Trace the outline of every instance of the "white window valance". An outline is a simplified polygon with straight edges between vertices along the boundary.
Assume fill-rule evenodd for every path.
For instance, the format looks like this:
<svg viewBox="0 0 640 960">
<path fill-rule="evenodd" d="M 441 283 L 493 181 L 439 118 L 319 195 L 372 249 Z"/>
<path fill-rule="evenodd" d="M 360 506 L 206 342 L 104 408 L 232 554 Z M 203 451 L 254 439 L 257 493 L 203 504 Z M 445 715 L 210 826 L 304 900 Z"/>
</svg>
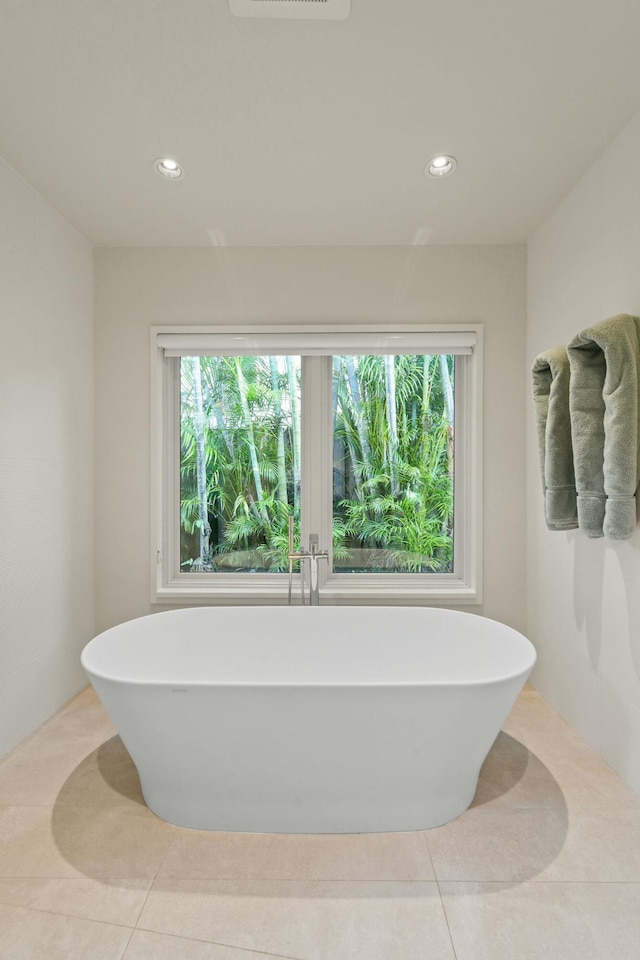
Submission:
<svg viewBox="0 0 640 960">
<path fill-rule="evenodd" d="M 273 332 L 158 333 L 157 344 L 167 357 L 219 355 L 244 356 L 263 352 L 269 355 L 295 355 L 299 356 L 334 355 L 444 354 L 470 355 L 476 343 L 476 334 L 474 330 L 426 332 L 406 330 L 392 333 L 386 328 L 384 332 L 333 332 L 329 333 Z"/>
</svg>

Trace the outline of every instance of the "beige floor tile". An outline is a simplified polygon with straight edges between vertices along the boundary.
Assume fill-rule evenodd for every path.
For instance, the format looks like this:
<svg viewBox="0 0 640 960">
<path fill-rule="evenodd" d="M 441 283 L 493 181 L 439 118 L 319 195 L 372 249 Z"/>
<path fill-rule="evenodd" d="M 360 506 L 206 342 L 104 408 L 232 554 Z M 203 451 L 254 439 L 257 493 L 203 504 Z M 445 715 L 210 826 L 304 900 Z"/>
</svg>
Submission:
<svg viewBox="0 0 640 960">
<path fill-rule="evenodd" d="M 559 754 L 565 755 L 574 751 L 581 756 L 595 755 L 585 742 L 569 724 L 536 693 L 529 695 L 520 695 L 503 726 L 506 732 L 522 742 L 545 761 L 547 757 L 553 757 Z"/>
<path fill-rule="evenodd" d="M 110 801 L 115 803 L 120 785 L 118 775 L 129 796 L 142 802 L 137 773 L 118 737 L 109 738 L 97 748 L 91 743 L 82 740 L 57 743 L 33 741 L 12 755 L 0 768 L 0 805 L 52 805 L 62 798 L 71 797 L 73 801 L 87 803 L 104 802 L 105 796 L 110 794 Z"/>
<path fill-rule="evenodd" d="M 553 778 L 558 785 L 570 810 L 576 807 L 584 808 L 591 807 L 598 808 L 608 804 L 618 806 L 627 805 L 640 812 L 640 799 L 608 765 L 585 745 L 581 752 L 566 750 L 561 754 L 544 758 L 545 775 Z M 543 762 L 538 756 L 538 764 Z"/>
<path fill-rule="evenodd" d="M 90 960 L 120 960 L 131 935 L 129 928 L 8 906 L 0 905 L 0 957 L 4 960 Z"/>
<path fill-rule="evenodd" d="M 68 751 L 62 757 L 54 751 L 43 751 L 41 747 L 32 747 L 14 755 L 0 769 L 0 802 L 3 806 L 20 805 L 53 805 L 66 780 L 83 760 L 82 753 L 72 754 Z"/>
<path fill-rule="evenodd" d="M 73 770 L 57 794 L 55 801 L 57 805 L 88 806 L 111 808 L 121 804 L 136 804 L 145 807 L 137 771 L 119 736 L 115 735 L 104 742 L 81 761 Z"/>
<path fill-rule="evenodd" d="M 432 881 L 436 878 L 431 865 L 425 832 L 386 834 L 336 835 L 263 835 L 185 831 L 175 838 L 159 872 L 159 877 L 193 879 L 279 879 L 302 880 L 415 880 Z"/>
<path fill-rule="evenodd" d="M 599 809 L 575 810 L 568 816 L 565 808 L 554 806 L 547 808 L 501 808 L 481 807 L 471 809 L 456 821 L 428 832 L 427 837 L 435 872 L 439 881 L 499 881 L 508 883 L 529 880 L 640 882 L 640 814 L 635 808 L 603 806 Z"/>
<path fill-rule="evenodd" d="M 75 710 L 83 710 L 89 705 L 100 703 L 97 693 L 91 683 L 87 681 L 86 686 L 73 697 L 64 705 L 58 713 L 65 712 L 71 712 Z"/>
<path fill-rule="evenodd" d="M 116 733 L 105 710 L 92 687 L 87 687 L 17 746 L 8 754 L 6 759 L 12 758 L 14 754 L 34 744 L 62 745 L 67 744 L 72 745 L 79 741 L 90 743 L 89 749 L 94 748 L 105 739 L 112 737 Z"/>
<path fill-rule="evenodd" d="M 599 807 L 606 804 L 635 806 L 640 812 L 640 800 L 607 765 L 582 743 L 580 749 L 564 749 L 543 761 L 519 740 L 503 731 L 499 735 L 482 768 L 473 807 L 489 803 L 513 808 L 523 806 L 566 806 L 570 811 L 574 808 Z"/>
<path fill-rule="evenodd" d="M 0 811 L 0 877 L 70 877 L 83 875 L 92 878 L 150 878 L 154 877 L 177 829 L 158 819 L 145 808 L 132 804 L 111 809 L 64 806 L 7 807 Z"/>
<path fill-rule="evenodd" d="M 568 826 L 566 810 L 560 807 L 511 809 L 482 806 L 468 811 L 455 821 L 428 832 L 427 839 L 437 880 L 486 880 L 511 882 L 531 879 L 539 875 L 553 863 L 560 854 L 566 841 Z"/>
<path fill-rule="evenodd" d="M 486 804 L 513 806 L 538 806 L 563 805 L 565 801 L 559 785 L 546 767 L 523 743 L 502 731 L 498 736 L 481 770 L 476 794 L 472 806 L 477 807 Z"/>
<path fill-rule="evenodd" d="M 82 871 L 75 867 L 62 856 L 54 840 L 51 827 L 52 808 L 43 806 L 17 806 L 0 809 L 0 876 L 5 878 L 20 877 L 51 877 L 68 878 L 80 876 Z"/>
<path fill-rule="evenodd" d="M 108 882 L 82 878 L 67 879 L 51 878 L 0 878 L 0 903 L 51 912 L 92 920 L 133 927 L 137 921 L 151 885 L 151 880 L 112 880 Z"/>
<path fill-rule="evenodd" d="M 35 804 L 53 804 L 68 779 L 89 755 L 115 736 L 115 731 L 92 689 L 84 691 L 0 761 L 0 805 Z"/>
<path fill-rule="evenodd" d="M 192 940 L 137 930 L 133 935 L 125 954 L 123 960 L 281 960 L 276 954 L 267 954 Z"/>
<path fill-rule="evenodd" d="M 636 960 L 640 955 L 640 884 L 619 884 L 527 883 L 505 890 L 491 884 L 441 883 L 441 892 L 458 960 Z"/>
<path fill-rule="evenodd" d="M 555 779 L 570 809 L 576 806 L 598 806 L 605 802 L 618 805 L 627 804 L 640 808 L 640 798 L 534 690 L 529 693 L 525 690 L 516 703 L 504 726 L 504 733 L 519 742 L 546 770 L 546 775 Z"/>
<path fill-rule="evenodd" d="M 93 687 L 88 685 L 83 691 L 70 701 L 48 722 L 40 730 L 46 730 L 49 735 L 66 736 L 103 736 L 113 736 L 115 730 L 103 705 Z"/>
<path fill-rule="evenodd" d="M 139 922 L 139 928 L 200 940 L 309 960 L 455 960 L 437 887 L 434 883 L 291 882 L 279 881 L 258 882 L 165 880 L 155 882 Z"/>
<path fill-rule="evenodd" d="M 561 717 L 541 698 L 534 696 L 525 697 L 521 695 L 512 708 L 503 725 L 504 729 L 510 732 L 515 729 L 525 737 L 538 737 L 542 740 L 548 739 L 551 743 L 555 737 L 574 739 L 573 734 L 577 740 L 577 735 Z"/>
</svg>

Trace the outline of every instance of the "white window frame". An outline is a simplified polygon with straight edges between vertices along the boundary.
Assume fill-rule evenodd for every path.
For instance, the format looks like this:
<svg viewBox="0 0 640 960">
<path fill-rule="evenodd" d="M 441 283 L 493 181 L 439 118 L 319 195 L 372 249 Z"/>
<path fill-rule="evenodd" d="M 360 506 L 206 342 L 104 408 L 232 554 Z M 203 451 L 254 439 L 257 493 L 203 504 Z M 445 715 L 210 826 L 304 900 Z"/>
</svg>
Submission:
<svg viewBox="0 0 640 960">
<path fill-rule="evenodd" d="M 474 344 L 456 365 L 455 389 L 454 532 L 454 572 L 446 574 L 331 573 L 331 558 L 320 580 L 321 604 L 437 605 L 461 605 L 482 603 L 482 518 L 483 330 L 480 324 L 392 324 L 381 326 L 329 325 L 241 325 L 151 327 L 151 603 L 188 604 L 281 604 L 287 602 L 288 574 L 183 573 L 179 569 L 179 415 L 180 395 L 178 351 L 166 345 L 188 341 L 190 355 L 211 353 L 210 345 L 215 340 L 217 353 L 226 354 L 284 352 L 302 356 L 303 386 L 301 409 L 302 437 L 314 435 L 314 443 L 303 443 L 301 468 L 302 540 L 306 545 L 310 531 L 319 533 L 321 547 L 331 551 L 332 507 L 332 452 L 331 355 L 350 352 L 407 353 L 431 352 L 415 344 L 426 341 L 433 352 L 453 352 L 457 343 Z M 294 598 L 300 595 L 300 574 L 294 574 Z"/>
</svg>

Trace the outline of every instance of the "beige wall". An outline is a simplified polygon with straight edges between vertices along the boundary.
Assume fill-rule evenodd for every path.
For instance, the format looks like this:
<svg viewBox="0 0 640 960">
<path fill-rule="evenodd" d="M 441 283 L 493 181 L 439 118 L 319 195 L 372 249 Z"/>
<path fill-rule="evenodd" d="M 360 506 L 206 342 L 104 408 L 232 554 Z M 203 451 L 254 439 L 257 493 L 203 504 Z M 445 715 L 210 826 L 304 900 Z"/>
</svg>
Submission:
<svg viewBox="0 0 640 960">
<path fill-rule="evenodd" d="M 523 364 L 525 342 L 526 250 L 521 246 L 411 247 L 101 248 L 94 252 L 95 288 L 96 394 L 96 615 L 99 629 L 149 612 L 149 329 L 151 325 L 259 322 L 482 322 L 485 326 L 485 471 L 484 608 L 474 610 L 521 628 L 524 622 L 524 567 L 525 467 Z"/>
<path fill-rule="evenodd" d="M 0 756 L 48 718 L 87 682 L 79 662 L 80 650 L 93 633 L 93 380 L 92 255 L 90 246 L 60 215 L 14 172 L 0 160 L 0 322 L 3 342 L 0 352 L 0 738 Z"/>
<path fill-rule="evenodd" d="M 640 529 L 631 541 L 590 540 L 580 533 L 549 533 L 544 526 L 531 406 L 528 410 L 528 630 L 540 656 L 533 680 L 542 693 L 603 757 L 636 789 L 640 792 Z M 540 351 L 566 342 L 581 329 L 622 311 L 640 316 L 640 113 L 625 129 L 533 237 L 529 246 L 527 367 Z"/>
</svg>

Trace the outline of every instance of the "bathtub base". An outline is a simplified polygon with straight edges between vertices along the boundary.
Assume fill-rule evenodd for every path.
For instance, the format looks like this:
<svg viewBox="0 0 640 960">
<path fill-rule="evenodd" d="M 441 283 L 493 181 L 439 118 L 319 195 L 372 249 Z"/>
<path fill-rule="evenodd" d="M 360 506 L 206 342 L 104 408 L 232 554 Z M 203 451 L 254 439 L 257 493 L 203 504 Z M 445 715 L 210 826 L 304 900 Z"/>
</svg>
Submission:
<svg viewBox="0 0 640 960">
<path fill-rule="evenodd" d="M 229 809 L 217 808 L 212 805 L 188 804 L 173 804 L 164 796 L 155 797 L 143 788 L 145 801 L 152 812 L 165 821 L 184 828 L 224 832 L 283 834 L 343 834 L 400 832 L 420 831 L 440 826 L 453 820 L 466 811 L 473 801 L 477 787 L 477 775 L 462 795 L 444 798 L 436 804 L 426 802 L 422 804 L 414 802 L 398 803 L 395 808 L 383 810 L 365 803 L 354 809 L 352 804 L 342 810 L 308 809 L 292 807 L 269 811 L 257 809 Z"/>
<path fill-rule="evenodd" d="M 186 692 L 163 688 L 139 690 L 136 698 L 126 702 L 118 689 L 98 681 L 98 689 L 139 772 L 143 794 L 148 807 L 161 818 L 181 827 L 218 831 L 270 833 L 342 833 L 395 832 L 427 829 L 451 821 L 469 807 L 475 794 L 480 769 L 522 684 L 518 678 L 498 685 L 458 689 L 444 686 L 275 688 L 263 687 L 195 687 Z M 123 715 L 122 710 L 136 710 L 135 717 Z"/>
</svg>

